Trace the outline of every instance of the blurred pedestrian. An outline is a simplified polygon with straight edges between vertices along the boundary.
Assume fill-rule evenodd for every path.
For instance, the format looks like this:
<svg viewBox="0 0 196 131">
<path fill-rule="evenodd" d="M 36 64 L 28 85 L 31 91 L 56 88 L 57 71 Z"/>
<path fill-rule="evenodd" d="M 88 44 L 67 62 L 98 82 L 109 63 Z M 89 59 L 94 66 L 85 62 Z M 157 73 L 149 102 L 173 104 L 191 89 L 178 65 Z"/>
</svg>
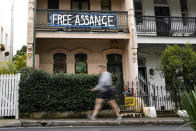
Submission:
<svg viewBox="0 0 196 131">
<path fill-rule="evenodd" d="M 106 67 L 103 65 L 99 65 L 98 67 L 100 75 L 98 83 L 95 88 L 91 89 L 92 92 L 97 91 L 98 91 L 98 93 L 97 97 L 95 101 L 95 106 L 94 111 L 92 115 L 88 115 L 88 119 L 92 120 L 96 120 L 96 117 L 98 113 L 101 108 L 104 101 L 107 101 L 109 104 L 113 109 L 116 115 L 116 120 L 120 120 L 122 119 L 120 115 L 120 110 L 114 98 L 114 96 L 115 92 L 114 94 L 115 87 L 113 86 L 112 77 L 110 73 L 106 71 Z"/>
</svg>

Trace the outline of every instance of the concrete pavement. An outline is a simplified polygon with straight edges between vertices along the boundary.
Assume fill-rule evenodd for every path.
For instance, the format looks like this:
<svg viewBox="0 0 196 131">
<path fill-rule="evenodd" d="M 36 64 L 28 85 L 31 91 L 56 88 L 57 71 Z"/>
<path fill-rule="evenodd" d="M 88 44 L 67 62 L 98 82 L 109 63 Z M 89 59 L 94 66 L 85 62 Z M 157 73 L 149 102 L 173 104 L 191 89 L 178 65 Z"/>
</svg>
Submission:
<svg viewBox="0 0 196 131">
<path fill-rule="evenodd" d="M 184 124 L 184 122 L 181 118 L 177 117 L 161 117 L 159 118 L 125 118 L 119 121 L 112 119 L 98 119 L 94 121 L 93 121 L 86 119 L 64 119 L 58 120 L 60 119 L 48 120 L 29 120 L 25 119 L 17 120 L 0 119 L 0 128 L 7 127 L 45 127 L 64 126 L 128 126 L 147 125 L 180 125 Z"/>
</svg>

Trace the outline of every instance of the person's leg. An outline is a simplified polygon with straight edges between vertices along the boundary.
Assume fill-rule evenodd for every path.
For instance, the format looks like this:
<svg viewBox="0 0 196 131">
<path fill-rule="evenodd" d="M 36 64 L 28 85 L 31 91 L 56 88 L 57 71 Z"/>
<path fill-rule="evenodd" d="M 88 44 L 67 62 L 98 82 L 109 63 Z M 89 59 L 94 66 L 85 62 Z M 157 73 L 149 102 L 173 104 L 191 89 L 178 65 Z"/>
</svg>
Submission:
<svg viewBox="0 0 196 131">
<path fill-rule="evenodd" d="M 102 104 L 104 101 L 104 99 L 96 99 L 95 104 L 95 106 L 94 111 L 92 116 L 95 117 L 96 117 L 98 113 L 102 106 Z"/>
<path fill-rule="evenodd" d="M 116 115 L 116 116 L 120 116 L 120 109 L 117 104 L 115 100 L 111 100 L 108 102 L 113 109 Z"/>
</svg>

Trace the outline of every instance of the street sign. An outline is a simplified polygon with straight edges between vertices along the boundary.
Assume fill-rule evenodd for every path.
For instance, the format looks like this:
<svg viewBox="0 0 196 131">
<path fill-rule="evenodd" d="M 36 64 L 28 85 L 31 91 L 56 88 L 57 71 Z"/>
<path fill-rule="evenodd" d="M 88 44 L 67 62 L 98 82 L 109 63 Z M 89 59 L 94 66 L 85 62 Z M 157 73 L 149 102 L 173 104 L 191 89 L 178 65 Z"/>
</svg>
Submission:
<svg viewBox="0 0 196 131">
<path fill-rule="evenodd" d="M 125 97 L 125 106 L 135 106 L 136 104 L 135 97 Z"/>
</svg>

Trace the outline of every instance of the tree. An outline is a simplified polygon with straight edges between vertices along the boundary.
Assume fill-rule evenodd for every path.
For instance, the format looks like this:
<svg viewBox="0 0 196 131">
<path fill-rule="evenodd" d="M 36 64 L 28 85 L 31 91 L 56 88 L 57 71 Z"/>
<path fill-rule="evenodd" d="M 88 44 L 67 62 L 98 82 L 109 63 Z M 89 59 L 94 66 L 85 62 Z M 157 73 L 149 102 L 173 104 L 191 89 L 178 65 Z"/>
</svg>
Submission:
<svg viewBox="0 0 196 131">
<path fill-rule="evenodd" d="M 17 50 L 17 52 L 15 56 L 13 57 L 13 61 L 15 61 L 18 57 L 22 56 L 26 56 L 25 55 L 27 51 L 27 46 L 23 45 L 23 47 L 19 50 Z"/>
<path fill-rule="evenodd" d="M 16 73 L 21 69 L 25 67 L 26 67 L 26 60 L 27 56 L 26 52 L 27 48 L 28 47 L 24 46 L 19 50 L 18 50 L 16 54 L 13 58 L 13 62 L 9 61 L 10 62 L 4 62 L 0 63 L 0 74 L 14 74 Z"/>
<path fill-rule="evenodd" d="M 168 46 L 162 54 L 161 59 L 161 64 L 160 68 L 163 73 L 164 76 L 166 81 L 166 88 L 171 91 L 173 89 L 179 87 L 184 87 L 188 88 L 189 87 L 193 87 L 194 84 L 196 84 L 196 52 L 190 44 L 187 44 L 182 47 L 180 47 L 176 45 L 172 46 Z"/>
</svg>

